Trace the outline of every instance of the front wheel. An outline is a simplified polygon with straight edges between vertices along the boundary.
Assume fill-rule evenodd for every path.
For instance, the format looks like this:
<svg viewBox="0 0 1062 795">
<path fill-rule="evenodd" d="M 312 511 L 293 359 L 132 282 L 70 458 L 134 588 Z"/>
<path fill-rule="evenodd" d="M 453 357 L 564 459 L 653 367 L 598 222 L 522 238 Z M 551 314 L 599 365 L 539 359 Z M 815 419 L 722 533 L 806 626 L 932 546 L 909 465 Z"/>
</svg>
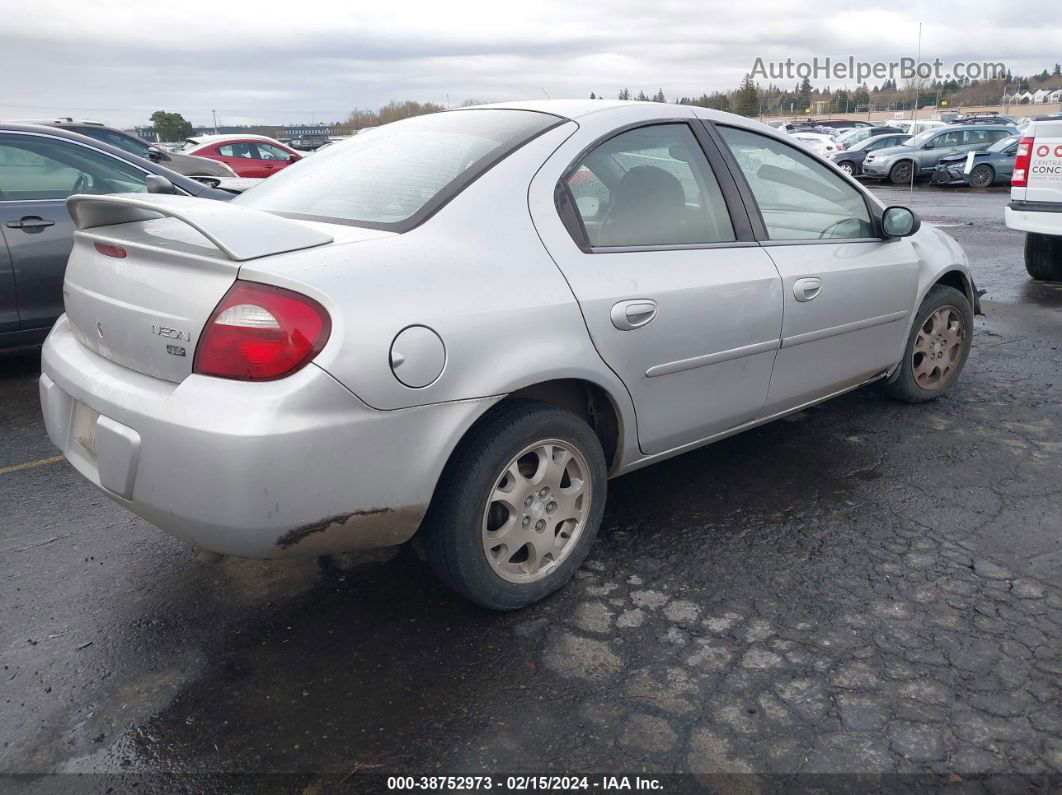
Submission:
<svg viewBox="0 0 1062 795">
<path fill-rule="evenodd" d="M 840 169 L 844 172 L 851 176 L 854 176 L 856 172 L 853 163 L 850 161 L 843 161 L 838 164 Z"/>
<path fill-rule="evenodd" d="M 913 173 L 912 163 L 909 161 L 903 161 L 893 166 L 889 173 L 889 178 L 892 184 L 907 184 L 911 182 Z"/>
<path fill-rule="evenodd" d="M 1024 252 L 1026 269 L 1030 276 L 1035 279 L 1045 281 L 1062 281 L 1062 237 L 1052 236 L 1034 233 L 1027 233 Z"/>
<path fill-rule="evenodd" d="M 884 386 L 886 393 L 899 400 L 911 403 L 919 403 L 937 398 L 949 390 L 957 380 L 969 355 L 972 340 L 973 311 L 965 295 L 953 287 L 938 284 L 931 289 L 921 304 L 904 350 L 904 357 L 896 371 Z"/>
<path fill-rule="evenodd" d="M 981 164 L 972 169 L 968 180 L 971 187 L 978 189 L 984 189 L 989 187 L 995 182 L 995 172 L 991 165 Z"/>
<path fill-rule="evenodd" d="M 587 556 L 601 522 L 607 491 L 607 472 L 604 454 L 597 436 L 585 421 L 567 411 L 542 403 L 520 400 L 505 404 L 481 421 L 455 452 L 439 484 L 425 525 L 425 547 L 428 559 L 440 579 L 467 598 L 492 610 L 513 610 L 532 604 L 564 585 Z"/>
</svg>

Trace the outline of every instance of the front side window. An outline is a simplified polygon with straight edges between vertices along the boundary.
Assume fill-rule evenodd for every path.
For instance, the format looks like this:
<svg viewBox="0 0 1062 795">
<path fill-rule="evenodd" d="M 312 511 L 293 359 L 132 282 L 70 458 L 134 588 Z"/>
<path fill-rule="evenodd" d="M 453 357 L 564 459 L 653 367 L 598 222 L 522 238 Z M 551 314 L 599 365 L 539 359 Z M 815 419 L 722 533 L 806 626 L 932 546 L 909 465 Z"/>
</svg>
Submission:
<svg viewBox="0 0 1062 795">
<path fill-rule="evenodd" d="M 719 130 L 734 155 L 758 205 L 770 240 L 856 239 L 874 237 L 874 229 L 863 194 L 829 167 L 794 147 L 770 137 L 738 128 L 720 126 Z"/>
<path fill-rule="evenodd" d="M 962 145 L 964 141 L 964 136 L 969 134 L 970 131 L 957 130 L 939 134 L 933 141 L 935 148 L 948 147 Z"/>
<path fill-rule="evenodd" d="M 63 199 L 75 193 L 102 194 L 121 192 L 142 192 L 146 190 L 146 174 L 128 163 L 72 142 L 42 136 L 9 134 L 0 136 L 0 199 L 10 201 Z"/>
<path fill-rule="evenodd" d="M 291 156 L 289 153 L 277 146 L 268 143 L 258 142 L 256 146 L 259 155 L 259 159 L 273 161 L 288 161 Z"/>
<path fill-rule="evenodd" d="M 689 245 L 735 241 L 735 234 L 722 193 L 705 155 L 689 127 L 684 124 L 663 124 L 634 129 L 616 136 L 599 145 L 583 158 L 568 178 L 567 183 L 592 247 Z"/>
<path fill-rule="evenodd" d="M 330 147 L 301 161 L 297 169 L 282 169 L 260 185 L 232 200 L 236 203 L 289 216 L 389 229 L 404 229 L 414 225 L 458 193 L 492 165 L 540 133 L 565 122 L 559 116 L 523 110 L 479 109 L 450 111 L 419 116 L 361 132 L 341 146 Z"/>
</svg>

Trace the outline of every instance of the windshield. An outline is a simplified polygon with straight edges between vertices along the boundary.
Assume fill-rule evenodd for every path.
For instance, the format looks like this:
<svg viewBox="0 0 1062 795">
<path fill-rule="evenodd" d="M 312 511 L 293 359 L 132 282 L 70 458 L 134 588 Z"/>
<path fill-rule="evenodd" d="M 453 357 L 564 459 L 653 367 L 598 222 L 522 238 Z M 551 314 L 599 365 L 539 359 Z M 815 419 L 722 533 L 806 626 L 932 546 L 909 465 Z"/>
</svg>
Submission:
<svg viewBox="0 0 1062 795">
<path fill-rule="evenodd" d="M 1019 136 L 1009 136 L 998 141 L 989 147 L 987 151 L 994 152 L 1001 152 L 1021 139 Z"/>
<path fill-rule="evenodd" d="M 437 209 L 504 156 L 537 135 L 562 122 L 560 116 L 523 110 L 484 109 L 444 112 L 411 118 L 362 132 L 339 145 L 333 146 L 278 173 L 233 201 L 243 205 L 295 217 L 387 229 L 409 228 Z"/>
<path fill-rule="evenodd" d="M 909 140 L 906 145 L 913 147 L 917 147 L 921 146 L 933 138 L 938 131 L 935 129 L 929 129 L 919 133 Z"/>
</svg>

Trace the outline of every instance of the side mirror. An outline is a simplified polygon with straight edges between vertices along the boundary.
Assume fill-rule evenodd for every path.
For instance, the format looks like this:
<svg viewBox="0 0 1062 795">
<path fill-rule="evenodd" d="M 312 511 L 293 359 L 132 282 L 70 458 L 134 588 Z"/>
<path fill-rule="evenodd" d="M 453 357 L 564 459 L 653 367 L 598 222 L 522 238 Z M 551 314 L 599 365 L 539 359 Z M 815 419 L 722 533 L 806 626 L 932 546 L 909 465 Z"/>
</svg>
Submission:
<svg viewBox="0 0 1062 795">
<path fill-rule="evenodd" d="M 288 158 L 288 162 L 293 163 L 298 161 L 302 159 L 300 155 L 295 154 L 291 154 Z"/>
<path fill-rule="evenodd" d="M 921 147 L 924 149 L 931 149 L 935 148 L 935 142 L 931 140 L 927 142 Z"/>
<path fill-rule="evenodd" d="M 169 159 L 162 151 L 162 150 L 155 146 L 151 146 L 148 150 L 148 158 L 153 162 L 161 162 Z"/>
<path fill-rule="evenodd" d="M 177 190 L 173 183 L 164 176 L 153 174 L 149 174 L 146 179 L 146 188 L 148 193 L 161 194 L 177 194 Z"/>
<path fill-rule="evenodd" d="M 908 208 L 901 206 L 891 206 L 886 209 L 882 217 L 882 227 L 884 234 L 887 238 L 900 238 L 912 235 L 920 229 L 920 220 L 916 214 Z"/>
</svg>

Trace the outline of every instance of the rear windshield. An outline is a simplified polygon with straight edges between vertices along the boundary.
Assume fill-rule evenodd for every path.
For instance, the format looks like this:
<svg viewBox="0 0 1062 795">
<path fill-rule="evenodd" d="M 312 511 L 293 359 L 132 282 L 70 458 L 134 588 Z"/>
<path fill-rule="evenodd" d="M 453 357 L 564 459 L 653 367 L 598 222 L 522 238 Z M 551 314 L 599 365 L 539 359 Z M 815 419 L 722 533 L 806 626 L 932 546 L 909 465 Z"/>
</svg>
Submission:
<svg viewBox="0 0 1062 795">
<path fill-rule="evenodd" d="M 292 217 L 403 231 L 419 223 L 500 159 L 540 133 L 563 122 L 560 117 L 526 110 L 486 109 L 435 113 L 408 119 L 361 132 L 348 140 L 311 155 L 232 200 L 239 204 Z"/>
</svg>

